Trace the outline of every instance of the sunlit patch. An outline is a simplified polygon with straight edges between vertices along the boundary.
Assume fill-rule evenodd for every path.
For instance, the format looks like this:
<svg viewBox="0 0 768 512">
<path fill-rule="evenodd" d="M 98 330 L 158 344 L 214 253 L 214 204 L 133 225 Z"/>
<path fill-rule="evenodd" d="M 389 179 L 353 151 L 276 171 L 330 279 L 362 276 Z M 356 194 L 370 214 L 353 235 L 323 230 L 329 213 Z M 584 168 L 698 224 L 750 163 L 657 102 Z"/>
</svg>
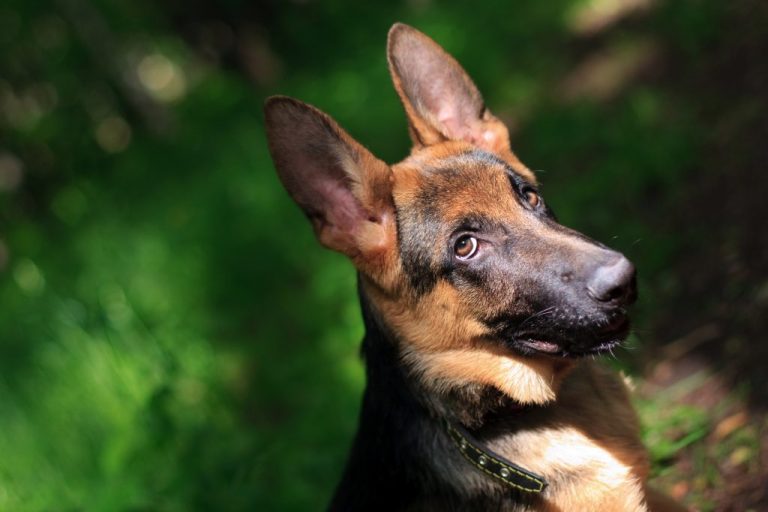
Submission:
<svg viewBox="0 0 768 512">
<path fill-rule="evenodd" d="M 568 20 L 569 27 L 573 33 L 584 36 L 590 36 L 605 31 L 628 17 L 638 13 L 647 11 L 655 4 L 655 0 L 589 0 L 578 5 L 571 13 Z"/>
<path fill-rule="evenodd" d="M 614 97 L 636 78 L 639 73 L 648 68 L 655 62 L 658 54 L 658 48 L 651 40 L 639 39 L 619 44 L 613 45 L 604 50 L 591 54 L 566 76 L 560 86 L 560 95 L 563 100 L 570 101 L 583 98 L 601 101 L 605 101 Z"/>
<path fill-rule="evenodd" d="M 610 487 L 618 487 L 632 477 L 630 468 L 609 451 L 596 444 L 583 433 L 575 429 L 569 428 L 562 428 L 546 438 L 558 440 L 548 445 L 544 451 L 542 458 L 551 464 L 565 470 L 584 467 L 588 467 L 597 472 L 596 480 Z M 562 446 L 569 446 L 568 450 L 563 450 Z"/>
</svg>

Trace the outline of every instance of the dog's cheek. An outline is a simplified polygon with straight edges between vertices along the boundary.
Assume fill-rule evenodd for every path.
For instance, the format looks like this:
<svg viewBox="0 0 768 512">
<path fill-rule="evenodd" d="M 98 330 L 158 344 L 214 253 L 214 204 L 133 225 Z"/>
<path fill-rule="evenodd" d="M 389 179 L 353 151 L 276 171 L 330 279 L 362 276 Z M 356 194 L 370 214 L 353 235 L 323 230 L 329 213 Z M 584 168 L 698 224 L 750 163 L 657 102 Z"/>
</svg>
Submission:
<svg viewBox="0 0 768 512">
<path fill-rule="evenodd" d="M 476 340 L 489 334 L 487 327 L 475 317 L 472 310 L 461 297 L 456 288 L 444 280 L 439 280 L 431 291 L 405 303 L 400 302 L 394 307 L 389 308 L 389 320 L 401 340 L 421 350 L 429 352 L 466 347 Z"/>
<path fill-rule="evenodd" d="M 505 348 L 489 341 L 490 329 L 478 318 L 458 289 L 445 280 L 440 280 L 431 292 L 412 301 L 395 300 L 376 290 L 366 290 L 387 325 L 391 327 L 400 343 L 401 357 L 425 386 L 440 394 L 469 384 L 491 386 L 520 403 L 547 403 L 554 399 L 563 373 L 563 368 L 555 368 L 550 362 L 525 359 Z"/>
<path fill-rule="evenodd" d="M 466 269 L 455 272 L 451 279 L 451 283 L 455 287 L 458 298 L 465 306 L 465 310 L 477 321 L 487 325 L 488 318 L 494 318 L 523 315 L 531 308 L 524 300 L 526 296 L 523 290 L 519 290 L 515 283 L 525 282 L 511 272 L 498 264 L 498 257 L 491 257 L 476 268 Z"/>
</svg>

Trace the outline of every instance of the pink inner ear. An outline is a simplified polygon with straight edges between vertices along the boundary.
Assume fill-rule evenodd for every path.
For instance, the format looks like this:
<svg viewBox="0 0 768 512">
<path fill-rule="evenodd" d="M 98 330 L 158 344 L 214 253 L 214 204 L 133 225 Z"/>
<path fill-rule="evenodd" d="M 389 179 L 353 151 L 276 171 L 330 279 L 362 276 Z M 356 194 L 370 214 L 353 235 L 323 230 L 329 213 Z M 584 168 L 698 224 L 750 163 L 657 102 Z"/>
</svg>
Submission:
<svg viewBox="0 0 768 512">
<path fill-rule="evenodd" d="M 289 98 L 276 97 L 268 101 L 266 108 L 266 120 L 270 149 L 281 180 L 288 192 L 309 217 L 320 240 L 325 246 L 354 257 L 361 252 L 361 232 L 369 220 L 377 217 L 381 212 L 369 212 L 368 209 L 382 209 L 390 190 L 382 191 L 375 189 L 388 180 L 389 168 L 348 135 L 329 117 L 313 107 Z"/>
<path fill-rule="evenodd" d="M 312 188 L 316 193 L 316 201 L 320 203 L 319 208 L 324 214 L 325 222 L 346 233 L 353 233 L 360 222 L 367 218 L 367 214 L 354 197 L 350 190 L 341 181 L 323 176 L 316 178 Z"/>
<path fill-rule="evenodd" d="M 282 155 L 281 176 L 288 190 L 320 230 L 332 228 L 337 235 L 342 234 L 352 235 L 361 222 L 368 218 L 364 209 L 355 198 L 351 189 L 351 180 L 336 157 L 329 154 L 334 148 L 315 145 Z"/>
<path fill-rule="evenodd" d="M 437 118 L 438 122 L 444 126 L 448 130 L 453 130 L 458 127 L 458 122 L 456 109 L 449 104 L 444 104 L 439 107 L 437 114 Z"/>
<path fill-rule="evenodd" d="M 481 148 L 488 150 L 494 150 L 498 135 L 491 130 L 484 129 L 482 121 L 473 119 L 467 119 L 462 122 L 456 109 L 452 108 L 451 105 L 442 105 L 439 110 L 437 115 L 437 119 L 440 124 L 445 135 L 454 140 L 463 140 L 476 145 Z"/>
<path fill-rule="evenodd" d="M 437 113 L 437 120 L 441 127 L 444 134 L 448 137 L 455 140 L 464 140 L 472 142 L 471 135 L 467 126 L 465 126 L 459 118 L 459 114 L 456 108 L 449 104 L 442 104 Z"/>
</svg>

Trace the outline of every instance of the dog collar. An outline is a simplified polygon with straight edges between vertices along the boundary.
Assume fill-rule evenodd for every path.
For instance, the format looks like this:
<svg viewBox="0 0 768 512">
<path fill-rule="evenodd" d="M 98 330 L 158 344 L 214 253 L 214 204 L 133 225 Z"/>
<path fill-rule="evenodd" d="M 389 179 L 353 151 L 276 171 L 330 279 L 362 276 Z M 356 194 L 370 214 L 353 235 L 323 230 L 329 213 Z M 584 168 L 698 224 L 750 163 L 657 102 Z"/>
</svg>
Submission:
<svg viewBox="0 0 768 512">
<path fill-rule="evenodd" d="M 541 477 L 511 462 L 492 451 L 482 447 L 481 443 L 475 439 L 461 426 L 446 421 L 446 426 L 449 436 L 465 459 L 478 469 L 517 490 L 529 493 L 541 493 L 547 485 L 546 481 Z"/>
</svg>

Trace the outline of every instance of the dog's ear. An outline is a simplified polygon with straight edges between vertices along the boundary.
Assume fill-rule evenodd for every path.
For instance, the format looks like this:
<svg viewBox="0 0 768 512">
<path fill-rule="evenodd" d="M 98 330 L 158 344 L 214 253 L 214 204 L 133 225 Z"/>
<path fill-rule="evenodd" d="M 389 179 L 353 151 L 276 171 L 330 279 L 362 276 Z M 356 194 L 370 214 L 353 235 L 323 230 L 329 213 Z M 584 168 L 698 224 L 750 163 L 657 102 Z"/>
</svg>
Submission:
<svg viewBox="0 0 768 512">
<path fill-rule="evenodd" d="M 427 146 L 447 140 L 464 140 L 487 150 L 499 153 L 509 153 L 509 134 L 506 126 L 486 109 L 479 90 L 457 61 L 430 38 L 410 26 L 398 23 L 390 29 L 388 39 L 388 56 L 389 68 L 398 94 L 405 108 L 409 123 L 409 130 L 415 147 Z"/>
<path fill-rule="evenodd" d="M 312 223 L 316 234 L 321 243 L 327 247 L 345 254 L 357 263 L 375 256 L 391 243 L 391 226 L 393 215 L 390 168 L 353 139 L 330 117 L 316 108 L 291 98 L 275 96 L 268 99 L 265 105 L 266 128 L 270 152 L 282 183 L 296 203 L 301 207 Z"/>
</svg>

